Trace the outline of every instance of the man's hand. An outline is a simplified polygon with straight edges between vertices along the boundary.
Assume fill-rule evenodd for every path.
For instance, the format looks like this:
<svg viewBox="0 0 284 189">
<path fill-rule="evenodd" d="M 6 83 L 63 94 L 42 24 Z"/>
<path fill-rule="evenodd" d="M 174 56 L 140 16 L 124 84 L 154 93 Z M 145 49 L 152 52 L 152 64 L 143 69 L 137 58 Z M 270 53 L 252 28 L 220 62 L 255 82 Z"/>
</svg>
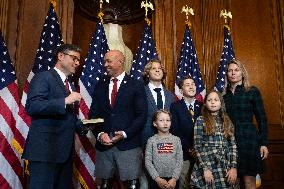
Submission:
<svg viewBox="0 0 284 189">
<path fill-rule="evenodd" d="M 76 92 L 72 92 L 70 95 L 65 98 L 65 105 L 69 105 L 74 103 L 75 102 L 80 102 L 80 101 L 82 97 L 80 94 L 81 93 Z"/>
<path fill-rule="evenodd" d="M 99 138 L 99 141 L 104 145 L 108 146 L 113 145 L 112 141 L 107 133 L 102 133 Z"/>
<path fill-rule="evenodd" d="M 122 131 L 116 131 L 114 134 L 116 135 L 110 140 L 114 143 L 116 143 L 124 138 L 123 133 Z"/>
</svg>

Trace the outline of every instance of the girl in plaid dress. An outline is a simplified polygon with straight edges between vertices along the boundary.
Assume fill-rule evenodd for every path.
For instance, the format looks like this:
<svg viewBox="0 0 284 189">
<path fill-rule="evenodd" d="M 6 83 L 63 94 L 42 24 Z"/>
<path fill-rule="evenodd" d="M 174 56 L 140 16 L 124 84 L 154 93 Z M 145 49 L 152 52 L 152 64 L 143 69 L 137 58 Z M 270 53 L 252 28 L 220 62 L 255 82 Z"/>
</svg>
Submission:
<svg viewBox="0 0 284 189">
<path fill-rule="evenodd" d="M 234 186 L 237 176 L 237 148 L 235 142 L 233 125 L 226 113 L 225 114 L 224 102 L 221 94 L 211 90 L 205 97 L 205 105 L 202 110 L 202 115 L 197 119 L 194 130 L 194 146 L 197 153 L 197 160 L 194 166 L 192 175 L 191 176 L 191 184 L 197 188 L 224 189 L 236 188 Z"/>
<path fill-rule="evenodd" d="M 241 183 L 243 183 L 246 189 L 256 189 L 256 175 L 264 172 L 264 159 L 266 159 L 268 155 L 268 131 L 267 120 L 261 95 L 257 87 L 253 86 L 250 86 L 247 72 L 243 64 L 239 61 L 234 59 L 228 64 L 227 73 L 227 81 L 228 81 L 224 97 L 227 112 L 235 127 L 235 134 L 238 151 L 238 175 L 241 179 Z M 257 128 L 253 122 L 253 118 L 254 116 L 258 126 Z"/>
</svg>

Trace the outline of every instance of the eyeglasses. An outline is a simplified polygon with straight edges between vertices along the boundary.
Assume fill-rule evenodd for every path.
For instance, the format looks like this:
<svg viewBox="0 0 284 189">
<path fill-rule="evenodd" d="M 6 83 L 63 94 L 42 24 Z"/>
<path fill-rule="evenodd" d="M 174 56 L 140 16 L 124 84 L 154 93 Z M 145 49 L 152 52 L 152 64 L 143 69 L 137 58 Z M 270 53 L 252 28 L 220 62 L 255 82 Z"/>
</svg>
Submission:
<svg viewBox="0 0 284 189">
<path fill-rule="evenodd" d="M 70 56 L 73 60 L 75 62 L 80 62 L 80 58 L 77 57 L 77 56 L 66 53 L 62 53 L 65 55 L 66 55 Z"/>
</svg>

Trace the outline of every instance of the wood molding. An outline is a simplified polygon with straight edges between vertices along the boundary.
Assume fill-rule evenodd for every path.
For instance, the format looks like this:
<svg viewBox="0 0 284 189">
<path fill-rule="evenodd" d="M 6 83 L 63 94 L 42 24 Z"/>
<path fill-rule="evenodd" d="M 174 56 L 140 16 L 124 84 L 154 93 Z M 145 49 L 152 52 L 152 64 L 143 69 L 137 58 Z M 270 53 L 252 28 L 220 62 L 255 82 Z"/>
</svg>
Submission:
<svg viewBox="0 0 284 189">
<path fill-rule="evenodd" d="M 274 54 L 274 59 L 273 61 L 275 65 L 276 80 L 277 84 L 278 102 L 280 113 L 280 123 L 283 129 L 284 127 L 284 75 L 284 18 L 283 20 L 284 15 L 284 11 L 283 7 L 284 5 L 283 1 L 277 0 L 271 0 L 269 4 L 270 5 L 271 23 L 272 27 L 272 31 Z"/>
<path fill-rule="evenodd" d="M 8 12 L 9 4 L 8 0 L 1 0 L 0 3 L 0 29 L 4 38 L 5 39 L 7 27 Z"/>
</svg>

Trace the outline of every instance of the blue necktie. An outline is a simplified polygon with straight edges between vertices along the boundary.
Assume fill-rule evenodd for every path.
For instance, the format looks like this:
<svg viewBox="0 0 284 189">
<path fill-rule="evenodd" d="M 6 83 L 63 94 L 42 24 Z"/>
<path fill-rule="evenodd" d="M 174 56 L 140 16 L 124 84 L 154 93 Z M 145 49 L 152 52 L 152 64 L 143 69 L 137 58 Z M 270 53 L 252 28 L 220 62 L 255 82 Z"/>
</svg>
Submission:
<svg viewBox="0 0 284 189">
<path fill-rule="evenodd" d="M 155 88 L 154 90 L 157 94 L 157 108 L 159 109 L 163 109 L 163 104 L 161 92 L 161 88 Z"/>
</svg>

